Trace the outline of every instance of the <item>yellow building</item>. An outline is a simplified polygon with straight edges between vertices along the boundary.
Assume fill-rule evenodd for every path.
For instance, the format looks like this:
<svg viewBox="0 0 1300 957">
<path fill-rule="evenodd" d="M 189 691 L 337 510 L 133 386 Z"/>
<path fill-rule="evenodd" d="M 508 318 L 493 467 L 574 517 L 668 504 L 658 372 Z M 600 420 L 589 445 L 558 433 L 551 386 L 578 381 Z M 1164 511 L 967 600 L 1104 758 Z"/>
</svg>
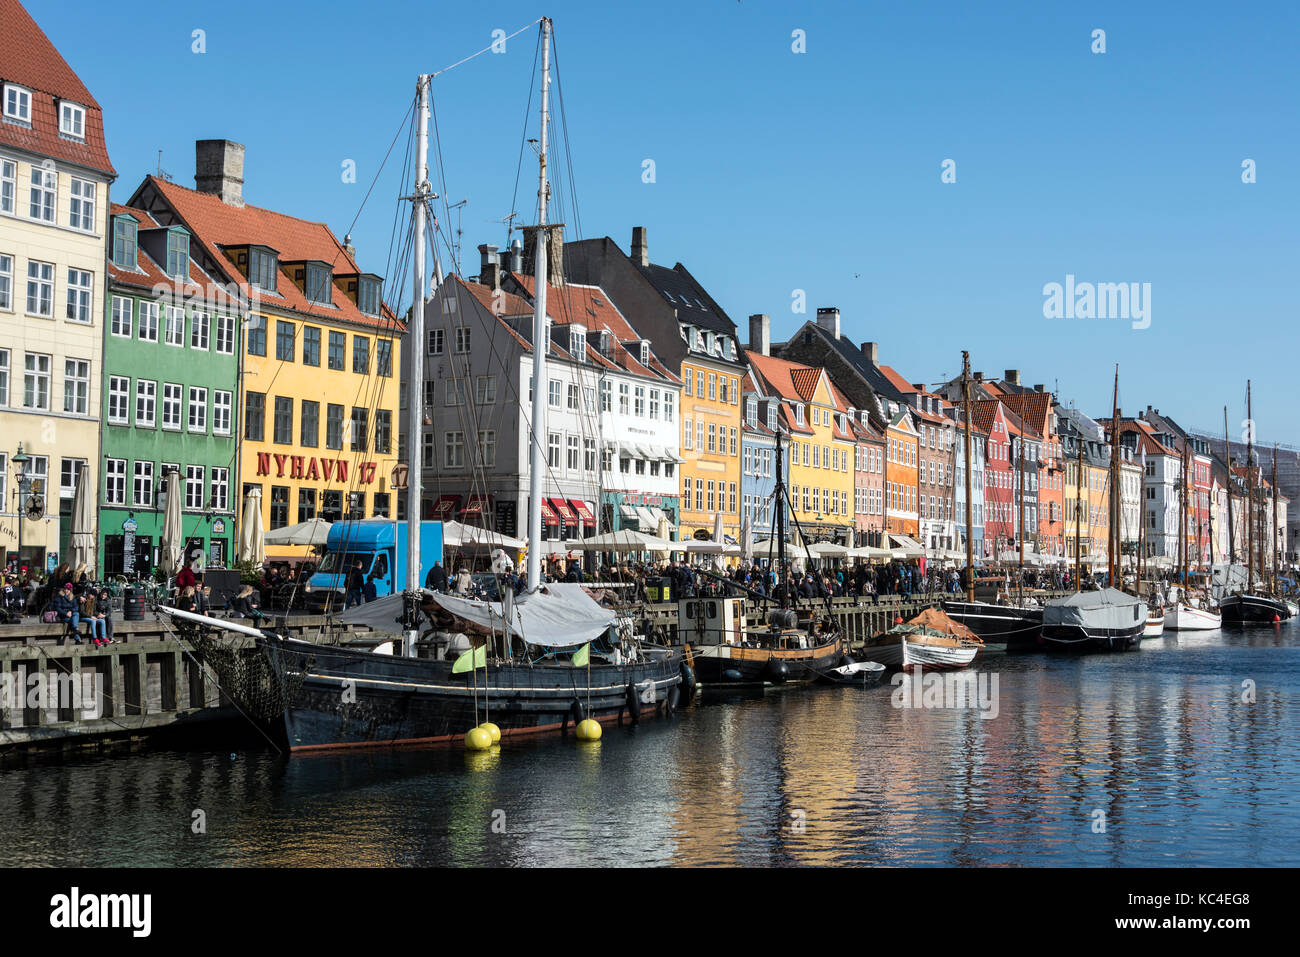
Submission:
<svg viewBox="0 0 1300 957">
<path fill-rule="evenodd" d="M 206 271 L 231 283 L 245 302 L 240 398 L 243 423 L 239 456 L 242 496 L 255 487 L 261 492 L 264 526 L 269 530 L 317 517 L 332 521 L 397 515 L 389 478 L 397 461 L 398 367 L 402 327 L 381 301 L 382 278 L 359 270 L 350 247 L 340 243 L 328 227 L 243 203 L 243 147 L 222 139 L 196 143 L 196 188 L 192 190 L 149 176 L 130 200 L 166 224 L 186 226 Z M 269 557 L 299 557 L 303 549 L 272 549 Z"/>
<path fill-rule="evenodd" d="M 682 493 L 679 523 L 679 538 L 683 540 L 705 533 L 712 534 L 717 516 L 721 514 L 724 533 L 734 538 L 739 536 L 741 464 L 741 422 L 740 383 L 745 370 L 736 363 L 713 354 L 712 346 L 704 341 L 714 333 L 692 329 L 700 338 L 700 349 L 691 348 L 682 363 L 681 457 Z"/>
<path fill-rule="evenodd" d="M 105 148 L 102 109 L 19 2 L 0 1 L 0 496 L 0 554 L 14 570 L 27 566 L 43 572 L 68 559 L 72 497 L 83 470 L 92 498 L 99 482 L 99 420 L 102 372 L 106 234 L 110 184 L 116 176 Z"/>
<path fill-rule="evenodd" d="M 852 545 L 854 518 L 854 457 L 855 441 L 846 419 L 847 409 L 841 407 L 825 371 L 750 350 L 745 353 L 757 386 L 766 395 L 780 397 L 783 423 L 790 439 L 785 452 L 786 476 L 792 508 L 806 536 L 818 539 L 833 539 Z"/>
</svg>

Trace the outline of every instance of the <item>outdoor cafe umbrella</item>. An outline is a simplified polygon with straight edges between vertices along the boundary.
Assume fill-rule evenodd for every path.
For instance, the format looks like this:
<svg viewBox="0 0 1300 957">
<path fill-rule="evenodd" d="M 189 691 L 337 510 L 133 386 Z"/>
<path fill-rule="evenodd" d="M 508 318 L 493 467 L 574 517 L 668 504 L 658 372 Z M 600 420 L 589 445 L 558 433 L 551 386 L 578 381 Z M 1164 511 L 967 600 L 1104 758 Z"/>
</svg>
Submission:
<svg viewBox="0 0 1300 957">
<path fill-rule="evenodd" d="M 260 566 L 265 560 L 265 546 L 261 508 L 261 490 L 255 487 L 249 489 L 245 497 L 240 528 L 238 557 L 241 562 L 250 562 Z"/>
<path fill-rule="evenodd" d="M 754 544 L 753 539 L 753 532 L 750 520 L 747 515 L 742 525 L 741 540 L 741 556 L 746 563 L 751 563 L 753 559 Z"/>
<path fill-rule="evenodd" d="M 69 547 L 72 567 L 77 567 L 82 564 L 92 568 L 96 566 L 96 540 L 94 507 L 92 497 L 93 491 L 88 488 L 87 470 L 83 468 L 79 471 L 72 508 L 72 523 Z"/>
<path fill-rule="evenodd" d="M 332 523 L 319 518 L 313 519 L 267 532 L 264 536 L 264 543 L 270 545 L 325 545 Z"/>
<path fill-rule="evenodd" d="M 170 470 L 166 477 L 166 494 L 167 498 L 161 540 L 161 557 L 164 572 L 169 576 L 175 576 L 180 569 L 183 558 L 185 541 L 183 536 L 179 473 L 175 470 Z"/>
</svg>

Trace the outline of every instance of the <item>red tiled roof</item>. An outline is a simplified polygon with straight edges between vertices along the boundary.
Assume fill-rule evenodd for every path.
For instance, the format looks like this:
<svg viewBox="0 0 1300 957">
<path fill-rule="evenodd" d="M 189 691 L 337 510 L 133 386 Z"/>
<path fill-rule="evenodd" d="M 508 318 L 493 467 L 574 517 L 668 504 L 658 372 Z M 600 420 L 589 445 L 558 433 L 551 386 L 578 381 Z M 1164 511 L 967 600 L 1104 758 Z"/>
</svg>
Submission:
<svg viewBox="0 0 1300 957">
<path fill-rule="evenodd" d="M 919 391 L 895 370 L 892 367 L 885 365 L 878 366 L 880 371 L 898 391 L 907 394 L 911 394 Z"/>
<path fill-rule="evenodd" d="M 336 283 L 331 296 L 332 306 L 312 302 L 281 269 L 276 276 L 278 297 L 256 292 L 263 302 L 310 315 L 323 321 L 342 321 L 400 331 L 404 326 L 385 304 L 381 304 L 381 316 L 367 316 L 337 284 L 340 276 L 363 272 L 327 226 L 252 205 L 236 206 L 223 202 L 219 196 L 186 188 L 151 175 L 136 191 L 136 196 L 150 187 L 158 192 L 246 296 L 253 297 L 255 291 L 222 249 L 229 246 L 262 245 L 275 249 L 281 264 L 306 260 L 321 261 L 331 266 Z"/>
<path fill-rule="evenodd" d="M 823 374 L 823 370 L 752 351 L 746 350 L 743 355 L 771 393 L 789 401 L 808 402 L 812 400 L 818 382 Z M 831 392 L 832 401 L 835 402 L 835 393 Z"/>
<path fill-rule="evenodd" d="M 0 144 L 90 168 L 114 177 L 116 173 L 108 157 L 104 136 L 102 111 L 98 103 L 18 0 L 0 0 L 0 79 L 32 90 L 31 127 L 0 119 Z M 86 107 L 84 142 L 60 135 L 57 102 L 60 98 Z"/>
<path fill-rule="evenodd" d="M 1029 392 L 1025 393 L 1009 393 L 998 396 L 999 401 L 1006 405 L 1043 436 L 1049 435 L 1050 429 L 1050 419 L 1052 404 L 1052 395 L 1046 392 Z"/>
<path fill-rule="evenodd" d="M 972 405 L 972 425 L 987 435 L 991 435 L 994 423 L 1000 415 L 1005 423 L 1007 418 L 1000 401 L 993 399 L 988 400 L 973 400 Z"/>
<path fill-rule="evenodd" d="M 110 258 L 107 263 L 110 279 L 115 283 L 138 287 L 145 291 L 161 287 L 172 289 L 176 288 L 176 280 L 167 274 L 138 243 L 136 269 L 121 269 Z M 234 305 L 236 301 L 229 295 L 225 286 L 216 283 L 190 258 L 189 263 L 189 281 L 197 287 L 204 298 L 221 304 Z M 158 228 L 160 224 L 146 211 L 113 203 L 110 207 L 110 216 L 129 214 L 138 221 L 140 229 Z M 186 295 L 192 295 L 194 290 L 186 290 Z"/>
</svg>

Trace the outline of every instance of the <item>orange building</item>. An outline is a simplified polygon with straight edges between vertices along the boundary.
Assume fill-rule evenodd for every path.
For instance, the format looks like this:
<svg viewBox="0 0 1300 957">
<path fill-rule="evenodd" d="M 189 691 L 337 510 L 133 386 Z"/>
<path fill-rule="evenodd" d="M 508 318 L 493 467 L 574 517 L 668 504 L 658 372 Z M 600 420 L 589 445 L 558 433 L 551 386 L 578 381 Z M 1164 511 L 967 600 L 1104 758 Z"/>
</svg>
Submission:
<svg viewBox="0 0 1300 957">
<path fill-rule="evenodd" d="M 886 429 L 885 502 L 885 528 L 887 532 L 915 537 L 919 530 L 918 487 L 919 434 L 913 422 L 911 412 L 901 408 L 890 420 Z"/>
</svg>

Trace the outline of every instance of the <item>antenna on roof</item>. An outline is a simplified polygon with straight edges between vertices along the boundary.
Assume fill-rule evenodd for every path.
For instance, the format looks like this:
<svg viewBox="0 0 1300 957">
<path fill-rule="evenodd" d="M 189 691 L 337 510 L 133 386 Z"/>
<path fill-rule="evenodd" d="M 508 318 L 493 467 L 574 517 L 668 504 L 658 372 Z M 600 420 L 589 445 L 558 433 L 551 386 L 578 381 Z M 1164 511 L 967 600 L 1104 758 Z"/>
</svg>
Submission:
<svg viewBox="0 0 1300 957">
<path fill-rule="evenodd" d="M 516 212 L 512 212 L 504 218 L 495 220 L 489 220 L 488 222 L 502 223 L 507 225 L 507 247 L 514 228 L 512 221 L 520 215 Z"/>
<path fill-rule="evenodd" d="M 172 182 L 174 178 L 161 167 L 161 163 L 162 149 L 158 149 L 158 154 L 156 173 L 158 177 L 168 182 Z"/>
<path fill-rule="evenodd" d="M 453 244 L 453 256 L 454 262 L 458 264 L 460 261 L 461 239 L 463 234 L 462 223 L 462 209 L 468 202 L 468 198 L 463 198 L 462 200 L 448 207 L 448 211 L 453 210 L 457 210 L 457 221 L 456 238 Z"/>
</svg>

